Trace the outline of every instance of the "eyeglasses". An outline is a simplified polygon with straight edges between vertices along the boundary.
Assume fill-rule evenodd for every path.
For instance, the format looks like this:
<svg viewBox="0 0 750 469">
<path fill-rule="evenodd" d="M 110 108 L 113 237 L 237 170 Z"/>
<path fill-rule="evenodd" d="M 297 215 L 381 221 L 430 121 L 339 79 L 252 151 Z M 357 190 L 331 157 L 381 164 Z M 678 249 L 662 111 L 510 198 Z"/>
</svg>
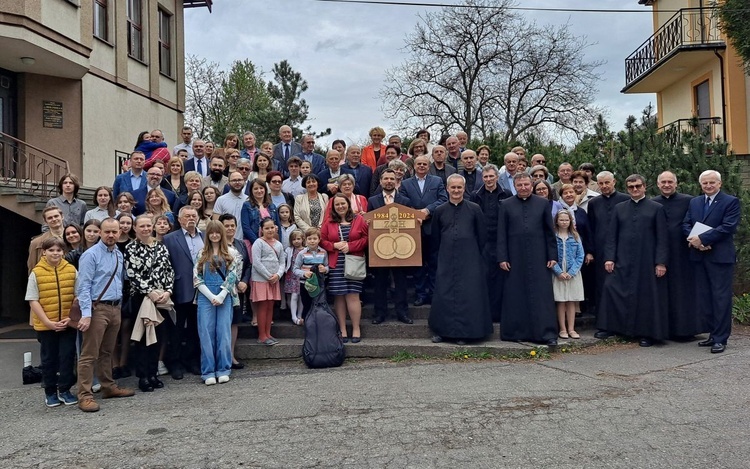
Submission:
<svg viewBox="0 0 750 469">
<path fill-rule="evenodd" d="M 282 183 L 282 181 L 277 179 L 275 180 L 271 180 L 270 182 L 275 184 L 278 183 Z"/>
<path fill-rule="evenodd" d="M 637 189 L 639 189 L 643 187 L 643 185 L 641 182 L 640 184 L 628 185 L 626 186 L 628 190 Z"/>
<path fill-rule="evenodd" d="M 250 171 L 250 168 L 242 167 L 238 167 L 237 170 L 240 171 Z"/>
</svg>

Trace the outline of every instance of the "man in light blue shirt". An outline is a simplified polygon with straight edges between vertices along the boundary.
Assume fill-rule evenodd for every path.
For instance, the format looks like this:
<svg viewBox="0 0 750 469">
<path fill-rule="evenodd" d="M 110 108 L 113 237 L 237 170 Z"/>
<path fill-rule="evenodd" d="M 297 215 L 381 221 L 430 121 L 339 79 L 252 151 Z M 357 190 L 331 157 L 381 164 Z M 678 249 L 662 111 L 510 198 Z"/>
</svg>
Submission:
<svg viewBox="0 0 750 469">
<path fill-rule="evenodd" d="M 120 234 L 119 222 L 109 217 L 101 222 L 100 242 L 82 254 L 79 263 L 79 273 L 76 291 L 82 315 L 77 328 L 83 333 L 83 341 L 78 366 L 78 407 L 85 412 L 97 412 L 100 406 L 94 401 L 92 392 L 94 361 L 102 389 L 102 398 L 106 398 L 134 396 L 134 390 L 118 387 L 112 375 L 112 357 L 116 344 L 121 322 L 122 285 L 124 273 L 124 263 L 123 254 L 115 247 Z"/>
</svg>

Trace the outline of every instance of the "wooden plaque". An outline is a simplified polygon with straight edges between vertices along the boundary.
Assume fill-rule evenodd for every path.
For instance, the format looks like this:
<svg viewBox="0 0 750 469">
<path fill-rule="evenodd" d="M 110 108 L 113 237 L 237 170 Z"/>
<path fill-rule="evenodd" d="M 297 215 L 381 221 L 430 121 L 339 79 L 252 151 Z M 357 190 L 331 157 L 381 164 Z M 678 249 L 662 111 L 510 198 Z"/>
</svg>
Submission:
<svg viewBox="0 0 750 469">
<path fill-rule="evenodd" d="M 369 252 L 369 267 L 402 267 L 411 266 L 418 267 L 422 265 L 421 240 L 421 222 L 425 217 L 424 212 L 394 203 L 369 212 L 363 215 L 369 222 L 368 236 Z"/>
</svg>

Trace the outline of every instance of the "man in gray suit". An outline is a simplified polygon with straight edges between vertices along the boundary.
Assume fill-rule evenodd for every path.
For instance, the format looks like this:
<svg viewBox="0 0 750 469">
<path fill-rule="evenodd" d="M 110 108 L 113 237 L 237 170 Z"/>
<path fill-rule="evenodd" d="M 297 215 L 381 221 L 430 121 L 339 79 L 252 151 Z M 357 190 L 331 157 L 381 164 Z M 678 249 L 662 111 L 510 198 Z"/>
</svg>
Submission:
<svg viewBox="0 0 750 469">
<path fill-rule="evenodd" d="M 293 140 L 293 132 L 291 127 L 287 125 L 284 125 L 279 128 L 279 135 L 280 141 L 273 148 L 274 167 L 278 164 L 278 168 L 273 168 L 281 171 L 285 177 L 288 177 L 288 173 L 286 163 L 290 157 L 302 153 L 302 146 Z"/>
</svg>

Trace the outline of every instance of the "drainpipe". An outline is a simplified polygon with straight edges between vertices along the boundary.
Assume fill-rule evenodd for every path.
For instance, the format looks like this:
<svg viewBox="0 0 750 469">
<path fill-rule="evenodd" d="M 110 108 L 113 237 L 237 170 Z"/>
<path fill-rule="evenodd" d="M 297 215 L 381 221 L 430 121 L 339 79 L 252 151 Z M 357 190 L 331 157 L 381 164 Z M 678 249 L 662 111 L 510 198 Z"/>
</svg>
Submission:
<svg viewBox="0 0 750 469">
<path fill-rule="evenodd" d="M 725 88 L 725 81 L 724 60 L 723 56 L 719 54 L 718 49 L 714 49 L 714 54 L 718 57 L 720 65 L 721 83 L 721 95 L 722 117 L 722 121 L 723 137 L 726 143 L 727 139 L 727 128 L 726 111 Z"/>
</svg>

